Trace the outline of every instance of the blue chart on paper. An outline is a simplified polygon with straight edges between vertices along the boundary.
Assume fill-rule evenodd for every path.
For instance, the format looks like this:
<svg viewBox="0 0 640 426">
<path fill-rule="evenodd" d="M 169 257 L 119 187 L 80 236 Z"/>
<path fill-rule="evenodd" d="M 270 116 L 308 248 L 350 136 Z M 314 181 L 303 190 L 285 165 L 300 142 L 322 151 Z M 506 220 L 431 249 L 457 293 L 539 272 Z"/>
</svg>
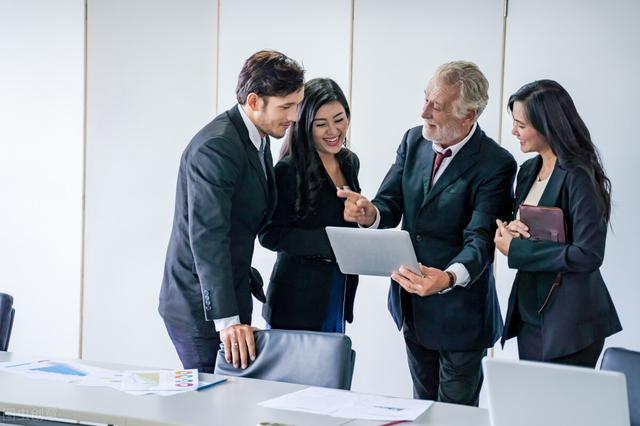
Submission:
<svg viewBox="0 0 640 426">
<path fill-rule="evenodd" d="M 85 376 L 87 375 L 87 373 L 73 368 L 69 366 L 64 364 L 59 364 L 57 363 L 47 367 L 35 368 L 30 371 L 39 371 L 66 375 Z"/>
</svg>

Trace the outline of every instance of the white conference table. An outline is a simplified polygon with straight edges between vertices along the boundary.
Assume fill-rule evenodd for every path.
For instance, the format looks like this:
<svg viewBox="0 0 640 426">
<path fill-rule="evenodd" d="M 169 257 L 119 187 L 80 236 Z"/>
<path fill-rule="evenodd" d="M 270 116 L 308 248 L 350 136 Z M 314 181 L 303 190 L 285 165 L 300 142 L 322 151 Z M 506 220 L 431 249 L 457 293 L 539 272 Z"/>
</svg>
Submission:
<svg viewBox="0 0 640 426">
<path fill-rule="evenodd" d="M 256 404 L 260 402 L 307 387 L 302 385 L 252 379 L 230 378 L 226 382 L 201 391 L 169 396 L 158 396 L 154 395 L 134 396 L 110 388 L 98 387 L 85 387 L 56 381 L 38 380 L 20 375 L 0 371 L 0 410 L 8 417 L 12 413 L 24 416 L 36 416 L 85 422 L 118 425 L 257 425 L 261 422 L 280 423 L 284 425 L 327 426 L 337 425 L 364 426 L 380 425 L 386 422 L 364 421 L 265 408 Z M 436 403 L 412 424 L 442 426 L 489 426 L 488 410 L 443 403 Z M 141 369 L 137 367 L 82 361 L 86 364 L 115 369 Z M 0 351 L 0 361 L 34 359 Z M 207 374 L 201 374 L 201 380 L 207 380 Z"/>
</svg>

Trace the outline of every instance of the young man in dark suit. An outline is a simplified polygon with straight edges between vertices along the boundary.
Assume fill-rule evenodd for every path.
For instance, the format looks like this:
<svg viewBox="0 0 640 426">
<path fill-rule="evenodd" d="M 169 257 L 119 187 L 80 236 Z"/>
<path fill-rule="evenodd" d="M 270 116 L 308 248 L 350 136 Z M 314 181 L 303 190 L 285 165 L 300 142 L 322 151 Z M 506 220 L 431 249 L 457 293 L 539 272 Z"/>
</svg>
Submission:
<svg viewBox="0 0 640 426">
<path fill-rule="evenodd" d="M 180 161 L 173 226 L 166 258 L 159 308 L 171 339 L 185 368 L 196 368 L 204 372 L 213 372 L 220 343 L 224 343 L 227 361 L 244 368 L 255 358 L 255 345 L 251 326 L 252 294 L 261 301 L 265 301 L 261 278 L 257 270 L 251 267 L 255 237 L 268 221 L 277 203 L 269 136 L 280 138 L 297 119 L 297 108 L 303 97 L 304 71 L 300 65 L 283 54 L 275 51 L 259 51 L 247 59 L 240 73 L 236 91 L 238 105 L 221 114 L 197 133 L 185 150 Z"/>
<path fill-rule="evenodd" d="M 396 325 L 403 330 L 414 387 L 414 397 L 476 406 L 482 382 L 481 359 L 499 338 L 502 330 L 502 321 L 494 284 L 493 269 L 495 219 L 508 216 L 512 203 L 512 185 L 517 166 L 512 156 L 484 133 L 476 123 L 488 100 L 488 82 L 474 63 L 458 61 L 442 65 L 428 84 L 422 113 L 423 125 L 407 131 L 397 151 L 397 156 L 372 203 L 359 194 L 339 190 L 339 195 L 346 197 L 344 218 L 367 227 L 394 228 L 402 221 L 402 228 L 410 233 L 420 265 L 420 271 L 411 271 L 404 267 L 391 277 L 388 306 Z"/>
</svg>

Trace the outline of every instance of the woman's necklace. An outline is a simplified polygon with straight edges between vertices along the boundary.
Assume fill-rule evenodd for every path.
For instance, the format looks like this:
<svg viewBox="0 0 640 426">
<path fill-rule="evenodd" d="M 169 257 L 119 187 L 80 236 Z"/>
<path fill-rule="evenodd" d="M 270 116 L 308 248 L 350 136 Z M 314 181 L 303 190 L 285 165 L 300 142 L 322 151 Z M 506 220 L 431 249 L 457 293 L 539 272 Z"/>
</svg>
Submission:
<svg viewBox="0 0 640 426">
<path fill-rule="evenodd" d="M 541 182 L 547 180 L 550 176 L 552 171 L 544 171 L 541 169 L 537 177 L 538 182 Z"/>
</svg>

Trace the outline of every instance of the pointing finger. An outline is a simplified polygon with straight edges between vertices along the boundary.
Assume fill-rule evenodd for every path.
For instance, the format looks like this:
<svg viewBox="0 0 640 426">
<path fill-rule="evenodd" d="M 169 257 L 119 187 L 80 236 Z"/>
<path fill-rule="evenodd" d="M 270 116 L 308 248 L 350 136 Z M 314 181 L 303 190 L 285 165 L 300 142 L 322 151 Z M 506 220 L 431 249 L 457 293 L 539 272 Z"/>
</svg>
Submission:
<svg viewBox="0 0 640 426">
<path fill-rule="evenodd" d="M 345 198 L 349 200 L 350 201 L 357 202 L 357 200 L 362 197 L 359 193 L 349 190 L 342 189 L 338 189 L 337 192 L 337 196 L 341 198 Z"/>
</svg>

